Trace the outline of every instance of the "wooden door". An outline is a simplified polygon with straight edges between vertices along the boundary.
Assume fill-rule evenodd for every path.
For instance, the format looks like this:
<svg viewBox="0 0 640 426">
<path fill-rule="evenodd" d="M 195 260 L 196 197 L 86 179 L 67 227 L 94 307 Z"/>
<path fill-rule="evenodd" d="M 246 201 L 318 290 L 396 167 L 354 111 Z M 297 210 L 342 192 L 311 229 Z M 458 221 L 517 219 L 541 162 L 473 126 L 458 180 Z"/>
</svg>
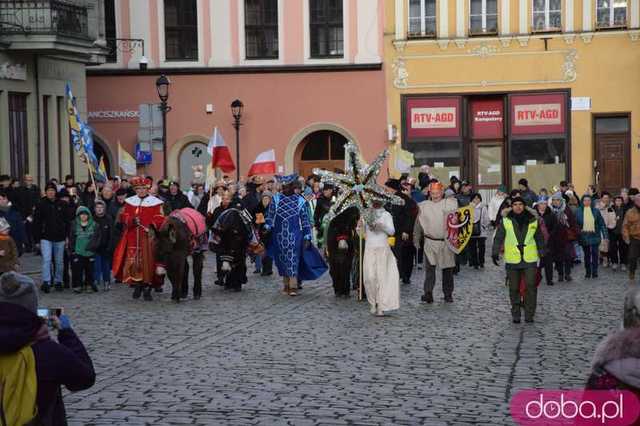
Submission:
<svg viewBox="0 0 640 426">
<path fill-rule="evenodd" d="M 629 150 L 630 146 L 629 136 L 626 134 L 615 134 L 597 135 L 596 140 L 596 161 L 595 166 L 596 174 L 595 179 L 597 187 L 601 191 L 607 191 L 613 194 L 619 194 L 621 188 L 630 186 L 630 154 Z"/>
</svg>

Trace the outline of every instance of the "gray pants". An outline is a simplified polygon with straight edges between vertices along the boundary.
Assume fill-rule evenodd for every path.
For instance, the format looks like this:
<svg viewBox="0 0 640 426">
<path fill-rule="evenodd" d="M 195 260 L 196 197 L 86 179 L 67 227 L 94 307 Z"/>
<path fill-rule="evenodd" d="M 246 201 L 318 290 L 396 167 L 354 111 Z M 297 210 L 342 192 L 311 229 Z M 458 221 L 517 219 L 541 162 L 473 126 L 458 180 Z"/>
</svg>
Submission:
<svg viewBox="0 0 640 426">
<path fill-rule="evenodd" d="M 513 318 L 521 319 L 521 308 L 524 307 L 525 315 L 525 320 L 532 320 L 535 314 L 537 305 L 537 290 L 536 283 L 537 267 L 522 269 L 507 269 L 507 277 Z M 524 304 L 520 295 L 519 285 L 522 276 L 524 276 L 525 283 Z"/>
<path fill-rule="evenodd" d="M 436 266 L 430 264 L 427 256 L 424 256 L 425 273 L 424 290 L 425 294 L 432 294 L 435 286 L 436 276 Z M 442 270 L 442 282 L 444 297 L 451 297 L 454 289 L 454 283 L 453 274 L 454 268 L 446 268 Z"/>
</svg>

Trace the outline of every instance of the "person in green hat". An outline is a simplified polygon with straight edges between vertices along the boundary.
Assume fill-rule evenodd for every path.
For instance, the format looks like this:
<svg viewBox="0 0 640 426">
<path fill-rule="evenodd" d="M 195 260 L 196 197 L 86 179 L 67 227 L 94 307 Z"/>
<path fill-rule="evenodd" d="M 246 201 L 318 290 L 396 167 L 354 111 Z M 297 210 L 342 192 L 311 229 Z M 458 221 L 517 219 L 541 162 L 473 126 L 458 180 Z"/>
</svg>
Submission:
<svg viewBox="0 0 640 426">
<path fill-rule="evenodd" d="M 98 288 L 93 279 L 94 275 L 95 251 L 99 244 L 99 238 L 100 234 L 89 209 L 84 206 L 80 206 L 76 211 L 76 217 L 71 226 L 69 241 L 69 248 L 72 257 L 71 262 L 73 291 L 80 294 L 82 290 L 89 291 L 98 292 Z"/>
</svg>

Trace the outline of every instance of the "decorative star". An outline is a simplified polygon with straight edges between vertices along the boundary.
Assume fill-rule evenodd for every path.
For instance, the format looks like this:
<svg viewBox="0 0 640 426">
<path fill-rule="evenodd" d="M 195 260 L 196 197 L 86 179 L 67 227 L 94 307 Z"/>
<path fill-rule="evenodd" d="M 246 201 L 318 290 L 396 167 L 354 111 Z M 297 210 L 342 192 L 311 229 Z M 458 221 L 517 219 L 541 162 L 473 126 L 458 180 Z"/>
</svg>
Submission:
<svg viewBox="0 0 640 426">
<path fill-rule="evenodd" d="M 345 167 L 346 173 L 339 173 L 314 168 L 313 173 L 319 177 L 323 183 L 330 184 L 337 188 L 340 194 L 328 213 L 330 220 L 352 206 L 357 207 L 361 215 L 369 219 L 372 215 L 365 215 L 365 211 L 370 207 L 372 201 L 377 200 L 385 204 L 404 205 L 404 200 L 388 191 L 376 182 L 382 166 L 389 153 L 386 149 L 376 157 L 373 163 L 369 165 L 362 162 L 357 145 L 350 141 L 345 146 Z"/>
</svg>

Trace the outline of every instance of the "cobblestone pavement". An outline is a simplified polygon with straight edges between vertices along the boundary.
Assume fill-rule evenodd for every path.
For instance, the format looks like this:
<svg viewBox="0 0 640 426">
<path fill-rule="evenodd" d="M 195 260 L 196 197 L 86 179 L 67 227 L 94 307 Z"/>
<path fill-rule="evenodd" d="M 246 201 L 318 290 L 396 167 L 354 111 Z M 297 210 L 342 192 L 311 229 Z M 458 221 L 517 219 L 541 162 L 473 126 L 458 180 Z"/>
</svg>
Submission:
<svg viewBox="0 0 640 426">
<path fill-rule="evenodd" d="M 586 380 L 594 347 L 603 336 L 620 324 L 623 295 L 628 284 L 625 273 L 602 270 L 600 279 L 540 286 L 536 324 L 512 325 L 502 270 L 491 265 L 481 273 L 465 268 L 456 279 L 455 304 L 444 304 L 439 292 L 434 306 L 419 303 L 423 271 L 415 271 L 413 284 L 402 286 L 401 309 L 387 318 L 371 317 L 366 303 L 334 298 L 328 276 L 306 285 L 297 299 L 281 295 L 277 278 L 252 277 L 242 293 L 228 293 L 213 284 L 212 256 L 208 258 L 203 299 L 174 305 L 166 291 L 150 303 L 132 300 L 128 289 L 120 285 L 109 293 L 75 295 L 68 292 L 42 296 L 41 306 L 64 306 L 76 329 L 92 355 L 98 374 L 97 384 L 88 391 L 65 395 L 71 425 L 172 424 L 222 425 L 279 424 L 361 424 L 494 425 L 511 424 L 507 401 L 521 388 L 581 388 Z M 573 277 L 582 278 L 584 269 L 578 266 Z"/>
</svg>

